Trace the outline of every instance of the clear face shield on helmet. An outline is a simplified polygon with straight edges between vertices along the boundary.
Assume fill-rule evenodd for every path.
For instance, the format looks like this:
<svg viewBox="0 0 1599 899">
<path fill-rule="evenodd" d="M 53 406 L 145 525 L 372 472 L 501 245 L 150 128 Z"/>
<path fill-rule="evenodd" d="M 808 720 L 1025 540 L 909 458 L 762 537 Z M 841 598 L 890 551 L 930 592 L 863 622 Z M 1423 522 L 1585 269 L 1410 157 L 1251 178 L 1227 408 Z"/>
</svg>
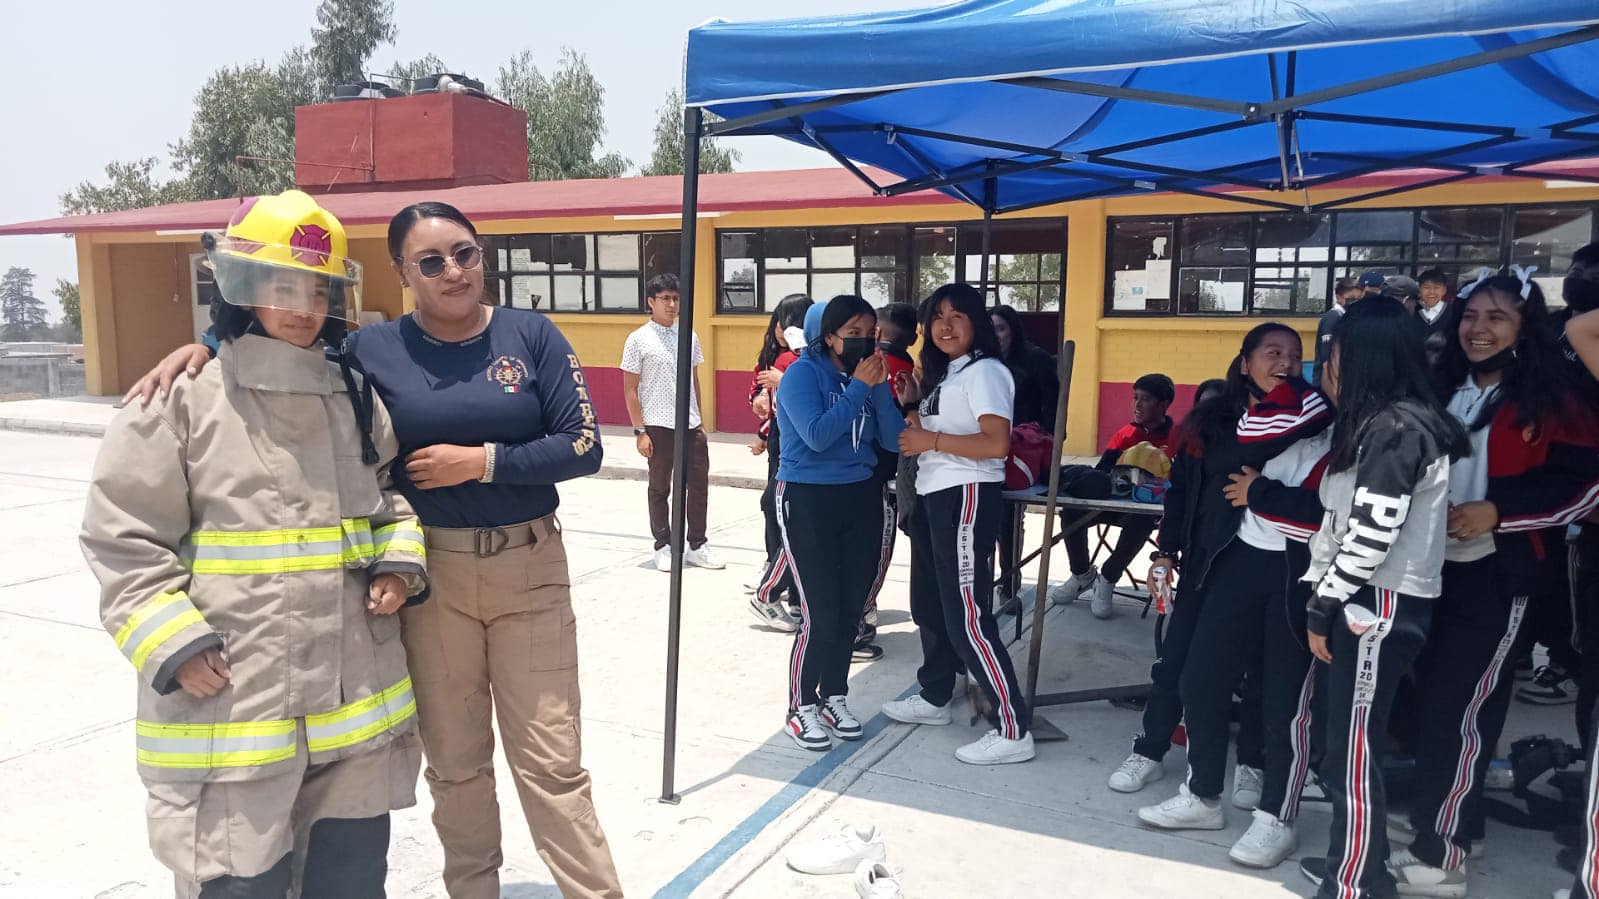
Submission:
<svg viewBox="0 0 1599 899">
<path fill-rule="evenodd" d="M 325 239 L 318 243 L 316 234 L 295 233 L 296 245 L 266 244 L 206 233 L 202 241 L 220 295 L 225 302 L 242 308 L 273 309 L 300 315 L 338 319 L 352 325 L 357 324 L 361 307 L 362 265 L 354 260 L 332 254 Z M 321 229 L 299 229 L 303 232 Z"/>
</svg>

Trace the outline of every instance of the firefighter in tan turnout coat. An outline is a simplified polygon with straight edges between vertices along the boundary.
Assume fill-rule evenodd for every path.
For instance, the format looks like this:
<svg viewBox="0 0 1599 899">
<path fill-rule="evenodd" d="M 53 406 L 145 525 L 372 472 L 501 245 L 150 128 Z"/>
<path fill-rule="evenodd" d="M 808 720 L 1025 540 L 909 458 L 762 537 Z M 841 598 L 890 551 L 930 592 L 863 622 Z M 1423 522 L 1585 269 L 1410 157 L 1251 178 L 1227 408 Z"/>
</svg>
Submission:
<svg viewBox="0 0 1599 899">
<path fill-rule="evenodd" d="M 242 203 L 223 237 L 205 240 L 221 299 L 214 306 L 219 360 L 193 380 L 174 385 L 171 402 L 146 409 L 127 407 L 108 430 L 95 468 L 81 538 L 85 556 L 102 586 L 101 619 L 138 674 L 137 761 L 148 792 L 148 827 L 153 853 L 175 873 L 179 896 L 224 897 L 376 897 L 383 896 L 390 810 L 412 805 L 419 762 L 413 698 L 395 610 L 426 597 L 424 536 L 406 501 L 388 487 L 387 466 L 398 450 L 385 409 L 355 374 L 327 357 L 359 310 L 360 267 L 346 258 L 346 238 L 340 223 L 304 193 L 291 191 Z"/>
</svg>

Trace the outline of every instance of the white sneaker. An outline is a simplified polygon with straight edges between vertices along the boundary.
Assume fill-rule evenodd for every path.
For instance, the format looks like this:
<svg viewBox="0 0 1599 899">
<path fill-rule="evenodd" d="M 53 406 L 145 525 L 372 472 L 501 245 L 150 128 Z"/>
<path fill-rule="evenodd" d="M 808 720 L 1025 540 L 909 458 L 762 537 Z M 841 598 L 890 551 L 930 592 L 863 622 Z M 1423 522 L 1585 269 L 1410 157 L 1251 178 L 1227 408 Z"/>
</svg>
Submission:
<svg viewBox="0 0 1599 899">
<path fill-rule="evenodd" d="M 691 548 L 685 548 L 684 555 L 684 567 L 697 567 L 712 570 L 720 570 L 726 567 L 725 563 L 716 557 L 708 545 L 704 545 L 697 549 Z"/>
<path fill-rule="evenodd" d="M 1235 808 L 1249 811 L 1255 809 L 1261 801 L 1264 784 L 1264 772 L 1260 769 L 1241 764 L 1235 768 L 1235 778 L 1232 802 Z"/>
<path fill-rule="evenodd" d="M 798 632 L 800 624 L 791 617 L 785 605 L 779 601 L 761 602 L 757 597 L 751 597 L 748 602 L 748 606 L 756 617 L 763 625 L 788 633 Z"/>
<path fill-rule="evenodd" d="M 656 570 L 663 572 L 670 572 L 672 568 L 671 550 L 669 545 L 656 550 L 654 564 Z"/>
<path fill-rule="evenodd" d="M 1465 899 L 1468 895 L 1468 878 L 1464 865 L 1454 870 L 1447 870 L 1431 866 L 1420 860 L 1407 849 L 1392 854 L 1388 863 L 1389 871 L 1395 879 L 1398 895 L 1406 896 L 1442 897 L 1442 899 Z"/>
<path fill-rule="evenodd" d="M 881 862 L 867 860 L 860 863 L 855 872 L 855 886 L 857 894 L 863 899 L 901 899 L 903 894 L 894 871 Z"/>
<path fill-rule="evenodd" d="M 1050 602 L 1055 605 L 1068 605 L 1080 598 L 1081 594 L 1088 590 L 1099 576 L 1096 567 L 1090 567 L 1086 572 L 1072 575 L 1069 579 L 1053 588 L 1050 592 Z"/>
<path fill-rule="evenodd" d="M 823 726 L 834 736 L 840 739 L 853 741 L 861 739 L 863 735 L 863 728 L 860 722 L 847 707 L 846 695 L 834 695 L 826 698 L 820 707 L 819 716 Z"/>
<path fill-rule="evenodd" d="M 1387 837 L 1392 847 L 1405 848 L 1414 843 L 1417 833 L 1407 814 L 1397 813 L 1388 813 L 1386 820 Z M 1483 858 L 1485 851 L 1485 841 L 1478 840 L 1473 842 L 1467 854 L 1467 858 L 1474 861 Z"/>
<path fill-rule="evenodd" d="M 862 862 L 882 862 L 886 860 L 886 850 L 882 835 L 875 825 L 844 825 L 841 829 L 818 840 L 796 846 L 790 850 L 786 860 L 789 867 L 800 873 L 816 875 L 845 874 L 855 873 Z"/>
<path fill-rule="evenodd" d="M 821 722 L 817 705 L 804 705 L 788 714 L 785 731 L 800 748 L 815 751 L 826 751 L 832 748 L 832 740 Z"/>
<path fill-rule="evenodd" d="M 1134 752 L 1111 774 L 1108 784 L 1109 788 L 1120 793 L 1136 793 L 1146 786 L 1163 778 L 1165 771 L 1162 763 Z"/>
<path fill-rule="evenodd" d="M 1092 593 L 1090 601 L 1090 611 L 1094 617 L 1102 620 L 1111 619 L 1115 615 L 1114 598 L 1114 585 L 1102 576 L 1096 576 L 1092 586 Z"/>
<path fill-rule="evenodd" d="M 881 710 L 884 715 L 892 720 L 903 723 L 939 726 L 952 723 L 952 715 L 947 707 L 933 705 L 922 697 L 919 692 L 906 699 L 890 701 L 883 704 Z"/>
<path fill-rule="evenodd" d="M 1025 734 L 1019 739 L 1008 739 L 1001 736 L 997 730 L 991 730 L 974 742 L 958 748 L 956 752 L 957 759 L 968 764 L 987 766 L 1025 762 L 1035 757 L 1034 739 L 1030 732 Z"/>
<path fill-rule="evenodd" d="M 1284 822 L 1267 812 L 1257 809 L 1253 813 L 1253 822 L 1244 835 L 1237 841 L 1229 852 L 1229 858 L 1238 863 L 1249 867 L 1265 869 L 1276 867 L 1297 849 L 1297 836 L 1292 822 Z"/>
<path fill-rule="evenodd" d="M 1185 783 L 1179 787 L 1177 795 L 1160 804 L 1140 808 L 1137 814 L 1142 823 L 1156 828 L 1172 830 L 1192 829 L 1197 830 L 1220 830 L 1225 828 L 1225 818 L 1219 800 L 1206 800 L 1193 795 Z"/>
</svg>

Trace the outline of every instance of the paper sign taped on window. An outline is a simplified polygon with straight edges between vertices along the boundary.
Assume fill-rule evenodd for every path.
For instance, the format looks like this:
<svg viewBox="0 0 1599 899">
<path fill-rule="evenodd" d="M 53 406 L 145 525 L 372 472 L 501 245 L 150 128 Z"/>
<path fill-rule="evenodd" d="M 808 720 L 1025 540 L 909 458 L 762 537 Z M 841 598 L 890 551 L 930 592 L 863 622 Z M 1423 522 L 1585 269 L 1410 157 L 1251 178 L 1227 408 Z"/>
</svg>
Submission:
<svg viewBox="0 0 1599 899">
<path fill-rule="evenodd" d="M 1148 298 L 1147 272 L 1142 270 L 1135 271 L 1126 270 L 1115 272 L 1113 296 L 1113 311 L 1146 311 Z"/>
<path fill-rule="evenodd" d="M 1167 301 L 1171 299 L 1171 261 L 1166 259 L 1155 259 L 1147 261 L 1145 265 L 1146 285 L 1146 298 L 1150 300 Z"/>
</svg>

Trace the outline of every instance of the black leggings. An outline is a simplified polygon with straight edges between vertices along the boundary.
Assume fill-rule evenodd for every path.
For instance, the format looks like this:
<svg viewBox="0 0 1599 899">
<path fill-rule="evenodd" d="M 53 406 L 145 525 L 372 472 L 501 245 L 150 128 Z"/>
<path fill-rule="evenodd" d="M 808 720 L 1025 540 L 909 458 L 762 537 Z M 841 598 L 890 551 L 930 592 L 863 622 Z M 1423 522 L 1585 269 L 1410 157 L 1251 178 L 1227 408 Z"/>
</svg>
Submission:
<svg viewBox="0 0 1599 899">
<path fill-rule="evenodd" d="M 362 819 L 322 819 L 312 824 L 302 880 L 301 899 L 381 899 L 385 896 L 386 860 L 390 839 L 390 815 Z M 263 873 L 249 877 L 225 876 L 201 884 L 200 899 L 282 899 L 289 895 L 293 861 L 291 853 Z"/>
</svg>

